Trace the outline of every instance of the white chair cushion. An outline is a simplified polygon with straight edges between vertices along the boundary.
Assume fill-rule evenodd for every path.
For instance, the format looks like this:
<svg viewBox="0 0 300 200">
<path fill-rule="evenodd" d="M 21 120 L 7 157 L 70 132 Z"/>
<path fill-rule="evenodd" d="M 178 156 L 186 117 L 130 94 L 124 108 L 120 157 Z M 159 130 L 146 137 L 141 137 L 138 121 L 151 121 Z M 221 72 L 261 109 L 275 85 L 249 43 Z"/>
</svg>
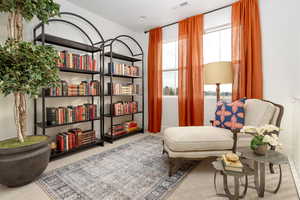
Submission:
<svg viewBox="0 0 300 200">
<path fill-rule="evenodd" d="M 188 127 L 175 127 L 167 128 L 164 132 L 164 141 L 167 146 L 171 151 L 180 152 L 200 151 L 219 150 L 227 150 L 232 149 L 233 143 L 232 134 L 230 130 L 211 126 L 199 126 L 197 127 L 193 126 Z"/>
<path fill-rule="evenodd" d="M 272 121 L 274 114 L 276 110 L 276 107 L 271 103 L 256 99 L 247 99 L 245 105 L 245 125 L 250 126 L 248 125 L 255 126 L 262 126 L 266 124 L 270 124 Z"/>
</svg>

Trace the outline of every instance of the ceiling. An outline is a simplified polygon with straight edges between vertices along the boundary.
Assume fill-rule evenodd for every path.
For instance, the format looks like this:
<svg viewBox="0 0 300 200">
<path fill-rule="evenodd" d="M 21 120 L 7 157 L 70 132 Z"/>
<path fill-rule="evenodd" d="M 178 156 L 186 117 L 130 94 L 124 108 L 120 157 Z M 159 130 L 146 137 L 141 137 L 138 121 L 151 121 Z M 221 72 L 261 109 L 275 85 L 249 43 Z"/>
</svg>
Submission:
<svg viewBox="0 0 300 200">
<path fill-rule="evenodd" d="M 78 0 L 68 0 L 70 2 L 97 14 L 105 18 L 118 23 L 131 29 L 139 32 L 147 30 L 156 27 L 160 26 L 177 21 L 181 19 L 208 11 L 227 5 L 236 1 L 237 0 L 90 0 L 86 1 Z M 180 6 L 181 3 L 184 6 Z"/>
</svg>

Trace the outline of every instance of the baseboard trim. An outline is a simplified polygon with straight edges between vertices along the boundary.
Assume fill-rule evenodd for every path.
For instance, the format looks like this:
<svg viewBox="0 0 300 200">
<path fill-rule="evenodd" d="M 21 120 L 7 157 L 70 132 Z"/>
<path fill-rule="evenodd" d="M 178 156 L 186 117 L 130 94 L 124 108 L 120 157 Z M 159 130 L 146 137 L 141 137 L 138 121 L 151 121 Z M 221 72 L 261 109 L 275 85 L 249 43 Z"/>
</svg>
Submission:
<svg viewBox="0 0 300 200">
<path fill-rule="evenodd" d="M 299 200 L 300 198 L 300 178 L 298 172 L 297 174 L 297 170 L 294 162 L 292 158 L 289 155 L 289 159 L 288 157 L 290 167 L 294 181 L 296 188 L 298 196 Z"/>
</svg>

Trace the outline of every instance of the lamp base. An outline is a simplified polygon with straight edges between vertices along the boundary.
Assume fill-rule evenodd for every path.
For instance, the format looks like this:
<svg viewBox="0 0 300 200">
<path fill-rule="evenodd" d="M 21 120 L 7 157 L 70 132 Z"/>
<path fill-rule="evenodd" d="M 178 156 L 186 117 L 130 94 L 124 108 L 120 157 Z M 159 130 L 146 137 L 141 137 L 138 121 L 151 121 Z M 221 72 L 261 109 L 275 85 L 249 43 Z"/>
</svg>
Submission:
<svg viewBox="0 0 300 200">
<path fill-rule="evenodd" d="M 216 92 L 217 102 L 221 101 L 220 100 L 220 83 L 216 83 Z"/>
</svg>

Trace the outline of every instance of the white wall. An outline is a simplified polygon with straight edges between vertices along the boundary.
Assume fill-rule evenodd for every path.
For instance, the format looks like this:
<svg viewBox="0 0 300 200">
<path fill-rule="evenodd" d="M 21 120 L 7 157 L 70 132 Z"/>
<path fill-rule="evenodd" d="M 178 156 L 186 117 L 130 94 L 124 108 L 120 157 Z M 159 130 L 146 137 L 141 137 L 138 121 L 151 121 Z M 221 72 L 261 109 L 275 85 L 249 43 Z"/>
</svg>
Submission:
<svg viewBox="0 0 300 200">
<path fill-rule="evenodd" d="M 300 73 L 300 36 L 300 28 L 299 24 L 300 12 L 299 14 L 300 1 L 296 0 L 281 1 L 279 0 L 274 0 L 270 1 L 261 1 L 262 24 L 263 38 L 265 86 L 265 91 L 266 97 L 284 105 L 285 107 L 285 112 L 283 124 L 284 131 L 282 132 L 281 137 L 283 141 L 285 150 L 294 160 L 299 175 L 300 173 L 300 139 L 299 134 L 300 128 L 298 119 L 300 114 L 300 101 L 292 99 L 295 97 L 299 97 L 300 93 L 299 89 L 300 81 L 299 77 Z"/>
<path fill-rule="evenodd" d="M 113 22 L 93 13 L 79 7 L 67 1 L 61 0 L 55 1 L 61 5 L 61 11 L 72 12 L 81 15 L 92 22 L 100 31 L 103 36 L 105 40 L 116 37 L 121 34 L 126 34 L 131 36 L 135 38 L 142 45 L 143 49 L 147 54 L 146 47 L 146 35 L 143 33 L 138 33 L 131 30 L 125 27 Z M 11 137 L 14 137 L 16 134 L 14 122 L 13 117 L 13 97 L 9 96 L 5 98 L 1 96 L 0 99 L 0 126 L 2 129 L 0 136 L 0 140 Z M 81 36 L 78 32 L 74 31 L 71 27 L 58 25 L 55 24 L 48 28 L 46 26 L 46 31 L 49 33 L 54 33 L 66 38 L 69 38 L 78 41 L 86 42 L 87 40 Z M 49 105 L 51 106 L 75 104 L 75 105 L 83 103 L 81 100 L 68 98 L 64 100 L 49 100 Z M 6 27 L 7 19 L 7 15 L 3 14 L 0 14 L 0 41 L 2 42 L 6 40 L 7 36 Z M 25 27 L 24 38 L 26 40 L 32 41 L 32 33 L 33 27 L 39 22 L 35 19 L 30 23 L 25 23 Z M 29 100 L 28 106 L 29 116 L 29 129 L 28 133 L 31 134 L 33 133 L 33 100 Z M 78 78 L 74 78 L 69 75 L 64 75 L 64 79 L 74 82 L 87 78 L 88 77 L 81 76 Z M 52 129 L 47 132 L 53 135 L 59 131 L 65 130 L 71 127 L 63 127 L 58 129 Z M 95 41 L 98 39 L 94 33 L 91 38 Z M 92 30 L 88 30 L 84 27 L 85 30 L 90 33 Z M 100 127 L 96 126 L 96 130 Z"/>
<path fill-rule="evenodd" d="M 264 94 L 265 98 L 285 106 L 285 111 L 282 126 L 283 130 L 281 134 L 281 139 L 284 145 L 284 148 L 290 155 L 293 150 L 292 145 L 294 139 L 293 137 L 292 118 L 294 107 L 291 100 L 294 95 L 298 93 L 299 79 L 299 73 L 298 69 L 300 64 L 299 59 L 300 52 L 299 37 L 300 33 L 298 20 L 300 16 L 298 9 L 300 6 L 300 1 L 294 0 L 283 1 L 279 0 L 265 1 L 261 0 L 260 3 L 261 16 L 262 34 L 264 81 Z"/>
</svg>

